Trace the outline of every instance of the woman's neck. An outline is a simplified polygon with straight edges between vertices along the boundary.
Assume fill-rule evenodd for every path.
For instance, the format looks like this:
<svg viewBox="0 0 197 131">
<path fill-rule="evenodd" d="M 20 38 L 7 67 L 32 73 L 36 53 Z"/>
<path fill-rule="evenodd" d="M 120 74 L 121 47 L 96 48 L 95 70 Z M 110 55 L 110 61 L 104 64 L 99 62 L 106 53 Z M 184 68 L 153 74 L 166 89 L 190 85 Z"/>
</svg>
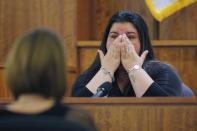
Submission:
<svg viewBox="0 0 197 131">
<path fill-rule="evenodd" d="M 45 98 L 43 96 L 35 94 L 24 94 L 26 95 L 21 95 L 16 101 L 7 106 L 7 109 L 13 112 L 24 113 L 31 113 L 29 114 L 38 113 L 44 111 L 50 108 L 54 105 L 55 101 L 53 99 Z"/>
</svg>

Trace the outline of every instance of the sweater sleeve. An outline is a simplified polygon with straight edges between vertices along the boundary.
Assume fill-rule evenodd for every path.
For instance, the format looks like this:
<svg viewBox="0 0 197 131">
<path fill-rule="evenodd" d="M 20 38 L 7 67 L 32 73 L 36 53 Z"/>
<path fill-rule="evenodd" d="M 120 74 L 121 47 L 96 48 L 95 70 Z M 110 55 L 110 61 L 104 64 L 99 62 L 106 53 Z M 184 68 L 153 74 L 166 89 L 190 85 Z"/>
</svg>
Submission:
<svg viewBox="0 0 197 131">
<path fill-rule="evenodd" d="M 89 97 L 93 96 L 93 94 L 87 87 L 86 89 L 86 85 L 84 83 L 83 78 L 79 77 L 79 79 L 78 77 L 73 86 L 72 92 L 72 96 L 77 97 Z"/>
<path fill-rule="evenodd" d="M 145 69 L 150 76 L 154 81 L 149 88 L 145 93 L 143 96 L 182 96 L 181 80 L 180 79 L 178 75 L 174 69 L 169 65 L 164 63 L 158 62 L 152 62 L 148 64 L 148 65 Z"/>
<path fill-rule="evenodd" d="M 85 87 L 80 87 L 82 88 L 77 91 L 72 93 L 75 94 L 72 96 L 85 97 L 92 97 L 94 95 L 89 89 L 84 86 Z M 105 82 L 98 87 L 99 88 L 104 88 L 105 89 L 105 93 L 108 94 L 110 93 L 112 88 L 112 84 L 109 82 Z"/>
<path fill-rule="evenodd" d="M 96 73 L 98 71 L 92 71 L 86 70 L 86 71 L 82 73 L 82 74 L 78 76 L 73 85 L 72 90 L 72 96 L 75 97 L 89 97 L 93 96 L 93 93 L 87 88 L 86 87 L 87 84 L 92 78 Z"/>
</svg>

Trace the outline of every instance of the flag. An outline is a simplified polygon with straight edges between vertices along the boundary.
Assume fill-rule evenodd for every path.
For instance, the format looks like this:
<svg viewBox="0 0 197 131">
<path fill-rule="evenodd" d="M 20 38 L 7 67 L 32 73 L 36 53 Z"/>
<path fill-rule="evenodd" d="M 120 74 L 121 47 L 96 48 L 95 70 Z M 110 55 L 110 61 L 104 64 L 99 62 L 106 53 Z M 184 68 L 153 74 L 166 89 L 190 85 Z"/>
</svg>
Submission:
<svg viewBox="0 0 197 131">
<path fill-rule="evenodd" d="M 156 20 L 161 21 L 167 17 L 171 15 L 177 11 L 197 1 L 197 0 L 145 0 L 146 3 L 150 11 Z"/>
</svg>

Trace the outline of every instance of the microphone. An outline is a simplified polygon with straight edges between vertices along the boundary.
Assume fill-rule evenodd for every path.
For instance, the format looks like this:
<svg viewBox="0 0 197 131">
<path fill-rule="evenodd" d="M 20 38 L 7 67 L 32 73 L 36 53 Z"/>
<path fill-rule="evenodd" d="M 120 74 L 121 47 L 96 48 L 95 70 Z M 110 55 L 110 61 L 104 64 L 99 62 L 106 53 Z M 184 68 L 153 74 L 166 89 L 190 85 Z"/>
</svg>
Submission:
<svg viewBox="0 0 197 131">
<path fill-rule="evenodd" d="M 108 82 L 103 83 L 100 87 L 98 87 L 96 94 L 95 93 L 92 97 L 96 98 L 97 97 L 103 97 L 107 95 L 110 91 L 112 89 L 112 85 Z"/>
</svg>

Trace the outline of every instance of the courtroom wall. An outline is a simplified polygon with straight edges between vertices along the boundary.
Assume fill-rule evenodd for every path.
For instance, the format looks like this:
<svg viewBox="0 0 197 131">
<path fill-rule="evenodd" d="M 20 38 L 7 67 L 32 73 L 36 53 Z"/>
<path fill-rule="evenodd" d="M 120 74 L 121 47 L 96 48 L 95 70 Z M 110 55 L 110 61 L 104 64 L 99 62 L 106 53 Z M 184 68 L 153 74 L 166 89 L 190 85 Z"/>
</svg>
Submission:
<svg viewBox="0 0 197 131">
<path fill-rule="evenodd" d="M 62 37 L 65 44 L 66 56 L 65 60 L 67 61 L 68 66 L 68 70 L 67 74 L 69 75 L 68 80 L 67 86 L 70 87 L 76 76 L 76 51 L 75 47 L 76 39 L 76 4 L 77 6 L 76 0 L 0 0 L 0 56 L 0 60 L 1 70 L 3 70 L 5 61 L 8 53 L 13 45 L 15 40 L 22 34 L 27 31 L 29 31 L 37 27 L 45 27 L 49 28 L 57 33 Z M 5 85 L 2 82 L 1 85 Z M 68 88 L 68 92 L 71 90 Z"/>
<path fill-rule="evenodd" d="M 196 26 L 197 20 L 196 10 L 197 8 L 197 2 L 181 10 L 159 23 L 153 18 L 145 3 L 145 0 L 78 0 L 77 4 L 78 2 L 77 9 L 78 9 L 77 18 L 80 22 L 77 23 L 77 28 L 78 40 L 101 40 L 105 26 L 110 16 L 119 10 L 129 10 L 134 11 L 140 14 L 145 20 L 149 28 L 149 31 L 152 39 L 157 40 L 184 40 L 197 39 L 197 24 Z"/>
</svg>

